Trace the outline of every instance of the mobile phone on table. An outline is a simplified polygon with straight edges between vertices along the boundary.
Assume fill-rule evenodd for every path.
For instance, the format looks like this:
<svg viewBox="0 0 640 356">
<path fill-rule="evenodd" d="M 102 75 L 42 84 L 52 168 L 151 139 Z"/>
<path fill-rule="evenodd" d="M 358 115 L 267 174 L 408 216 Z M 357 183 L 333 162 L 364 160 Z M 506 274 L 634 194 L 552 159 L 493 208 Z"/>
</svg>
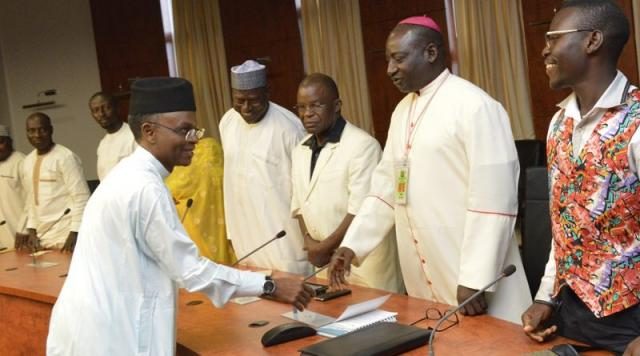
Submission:
<svg viewBox="0 0 640 356">
<path fill-rule="evenodd" d="M 314 299 L 320 301 L 326 301 L 340 297 L 346 295 L 351 294 L 351 290 L 349 289 L 342 289 L 340 290 L 335 290 L 330 292 L 326 292 L 315 296 Z"/>
<path fill-rule="evenodd" d="M 314 295 L 317 296 L 325 293 L 328 289 L 328 285 L 319 284 L 307 282 L 305 282 L 305 284 L 311 287 L 314 291 Z"/>
</svg>

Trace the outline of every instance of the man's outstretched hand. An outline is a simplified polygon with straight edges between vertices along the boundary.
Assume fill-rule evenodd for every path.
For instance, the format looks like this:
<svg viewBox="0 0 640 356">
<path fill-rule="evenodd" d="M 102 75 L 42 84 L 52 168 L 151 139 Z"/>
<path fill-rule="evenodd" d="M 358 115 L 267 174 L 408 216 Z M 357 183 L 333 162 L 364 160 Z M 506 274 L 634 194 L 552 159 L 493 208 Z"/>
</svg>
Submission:
<svg viewBox="0 0 640 356">
<path fill-rule="evenodd" d="M 303 282 L 302 278 L 293 278 L 272 276 L 276 286 L 276 290 L 272 296 L 275 300 L 286 303 L 292 304 L 297 309 L 301 311 L 307 306 L 314 294 L 313 290 Z"/>
<path fill-rule="evenodd" d="M 345 289 L 348 284 L 346 278 L 350 273 L 351 263 L 355 255 L 353 251 L 347 247 L 341 247 L 336 250 L 331 259 L 329 270 L 330 285 L 332 289 Z"/>
</svg>

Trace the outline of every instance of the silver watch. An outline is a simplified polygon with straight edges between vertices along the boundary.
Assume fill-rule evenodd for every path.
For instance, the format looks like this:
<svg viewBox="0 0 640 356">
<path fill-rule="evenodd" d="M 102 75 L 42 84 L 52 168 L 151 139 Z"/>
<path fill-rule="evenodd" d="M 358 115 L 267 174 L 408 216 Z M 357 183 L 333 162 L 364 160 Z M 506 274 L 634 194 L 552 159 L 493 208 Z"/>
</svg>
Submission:
<svg viewBox="0 0 640 356">
<path fill-rule="evenodd" d="M 276 286 L 275 281 L 269 276 L 265 276 L 265 281 L 263 287 L 263 295 L 270 296 L 274 294 L 276 290 Z"/>
</svg>

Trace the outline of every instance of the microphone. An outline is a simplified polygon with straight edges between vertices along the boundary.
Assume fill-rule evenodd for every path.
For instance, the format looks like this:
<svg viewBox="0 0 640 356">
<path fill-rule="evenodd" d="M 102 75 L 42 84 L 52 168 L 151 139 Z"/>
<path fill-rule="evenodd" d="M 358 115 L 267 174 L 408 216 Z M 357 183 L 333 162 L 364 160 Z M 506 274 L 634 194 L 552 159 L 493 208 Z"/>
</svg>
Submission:
<svg viewBox="0 0 640 356">
<path fill-rule="evenodd" d="M 252 251 L 236 261 L 232 266 L 233 267 L 237 265 L 243 260 L 249 257 L 272 242 L 285 236 L 286 232 L 283 230 L 279 232 L 274 236 L 274 237 L 261 245 Z"/>
<path fill-rule="evenodd" d="M 39 245 L 39 240 L 47 233 L 65 216 L 70 212 L 70 208 L 66 208 L 60 217 L 51 224 L 39 237 L 36 234 L 36 241 L 34 245 L 32 247 L 32 263 L 34 267 L 37 266 L 37 262 L 35 253 L 40 244 Z"/>
<path fill-rule="evenodd" d="M 193 204 L 193 199 L 191 198 L 189 198 L 186 203 L 186 208 L 183 214 L 181 219 L 181 223 L 183 223 L 186 216 L 189 210 Z"/>
<path fill-rule="evenodd" d="M 502 279 L 511 275 L 516 271 L 516 267 L 512 264 L 506 266 L 498 277 L 487 285 L 482 288 L 466 299 L 463 302 L 453 309 L 449 311 L 437 322 L 430 335 L 429 340 L 429 356 L 435 356 L 433 348 L 433 341 L 437 330 L 443 322 L 471 301 Z"/>
<path fill-rule="evenodd" d="M 52 229 L 52 227 L 56 225 L 62 218 L 68 214 L 69 214 L 70 210 L 68 207 L 67 209 L 65 209 L 62 215 L 56 220 L 42 233 L 39 238 L 43 238 L 41 237 L 43 236 Z"/>
</svg>

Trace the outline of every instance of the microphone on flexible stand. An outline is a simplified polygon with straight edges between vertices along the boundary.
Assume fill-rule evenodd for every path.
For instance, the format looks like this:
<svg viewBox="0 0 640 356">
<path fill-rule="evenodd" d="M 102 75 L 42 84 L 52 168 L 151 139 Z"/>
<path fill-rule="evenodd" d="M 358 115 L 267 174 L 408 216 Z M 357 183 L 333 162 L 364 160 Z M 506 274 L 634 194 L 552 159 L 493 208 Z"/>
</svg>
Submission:
<svg viewBox="0 0 640 356">
<path fill-rule="evenodd" d="M 237 265 L 243 260 L 249 257 L 258 251 L 274 241 L 283 237 L 287 234 L 286 233 L 283 229 L 282 231 L 278 232 L 274 237 L 261 245 L 252 251 L 236 261 L 232 266 L 233 267 Z"/>
<path fill-rule="evenodd" d="M 186 203 L 186 208 L 183 214 L 181 219 L 181 223 L 183 223 L 186 216 L 189 210 L 193 204 L 193 199 L 191 198 L 189 198 Z"/>
<path fill-rule="evenodd" d="M 497 278 L 487 285 L 479 290 L 469 297 L 456 307 L 446 313 L 443 317 L 439 319 L 430 335 L 429 340 L 429 344 L 428 348 L 429 352 L 429 356 L 435 356 L 433 345 L 434 338 L 437 330 L 443 322 L 471 301 L 502 279 L 511 275 L 516 271 L 516 267 L 512 264 L 511 264 L 504 268 L 502 272 Z"/>
<path fill-rule="evenodd" d="M 32 253 L 32 263 L 34 267 L 37 265 L 36 255 L 34 254 L 38 251 L 36 249 L 39 244 L 39 242 L 40 238 L 44 236 L 47 233 L 65 216 L 70 213 L 70 208 L 66 208 L 60 217 L 51 224 L 39 237 L 36 234 L 36 240 L 32 246 L 31 245 Z"/>
</svg>

